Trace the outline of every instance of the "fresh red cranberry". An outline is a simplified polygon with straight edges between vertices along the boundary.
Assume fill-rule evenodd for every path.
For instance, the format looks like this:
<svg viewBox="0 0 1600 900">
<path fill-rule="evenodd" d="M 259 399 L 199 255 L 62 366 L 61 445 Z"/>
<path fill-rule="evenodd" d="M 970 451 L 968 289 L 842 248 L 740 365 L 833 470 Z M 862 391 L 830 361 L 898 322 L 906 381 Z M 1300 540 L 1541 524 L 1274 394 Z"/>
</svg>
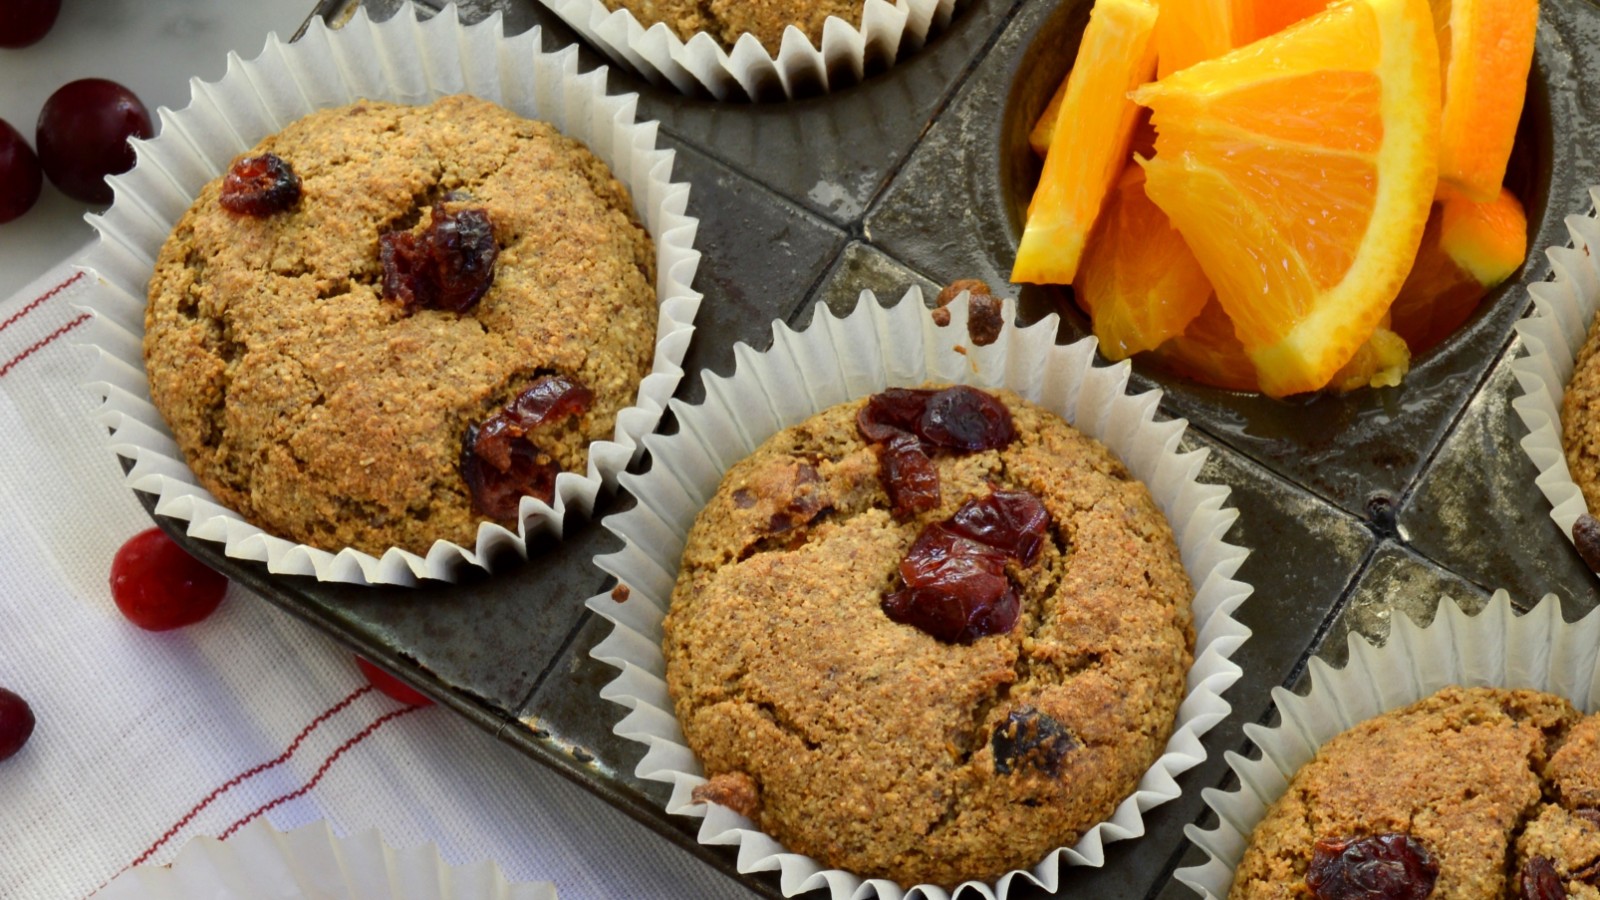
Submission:
<svg viewBox="0 0 1600 900">
<path fill-rule="evenodd" d="M 1408 835 L 1388 833 L 1356 838 L 1318 840 L 1313 846 L 1313 857 L 1306 876 L 1306 882 L 1316 900 L 1423 900 L 1431 895 L 1440 868 L 1423 845 Z"/>
<path fill-rule="evenodd" d="M 0 688 L 0 762 L 16 754 L 28 740 L 34 730 L 35 718 L 27 702 L 17 694 L 5 688 Z"/>
<path fill-rule="evenodd" d="M 149 114 L 142 102 L 126 87 L 105 79 L 82 79 L 62 86 L 46 100 L 38 120 L 35 145 L 45 174 L 64 194 L 84 202 L 104 204 L 113 200 L 113 191 L 104 178 L 130 170 L 136 160 L 129 138 L 148 138 L 154 133 Z"/>
<path fill-rule="evenodd" d="M 36 203 L 42 188 L 43 174 L 37 157 L 22 135 L 6 121 L 0 119 L 0 223 L 14 220 L 29 210 Z"/>
<path fill-rule="evenodd" d="M 259 218 L 264 218 L 293 207 L 301 197 L 301 181 L 286 161 L 272 153 L 265 153 L 258 156 L 239 158 L 230 168 L 222 184 L 219 201 L 222 207 L 232 213 Z"/>
<path fill-rule="evenodd" d="M 369 683 L 379 691 L 397 701 L 410 706 L 429 706 L 433 704 L 433 700 L 366 659 L 358 655 L 355 659 L 357 666 Z"/>
<path fill-rule="evenodd" d="M 994 757 L 993 766 L 996 774 L 1005 775 L 1029 767 L 1051 777 L 1059 777 L 1066 754 L 1082 746 L 1075 737 L 1057 720 L 1031 706 L 1022 706 L 1009 713 L 1006 720 L 997 725 L 991 734 L 991 746 Z"/>
<path fill-rule="evenodd" d="M 1541 856 L 1533 856 L 1528 859 L 1520 873 L 1519 880 L 1522 897 L 1526 900 L 1564 900 L 1567 896 L 1566 888 L 1552 861 L 1548 858 Z"/>
<path fill-rule="evenodd" d="M 1020 602 L 1004 568 L 1009 558 L 1028 566 L 1036 558 L 1050 519 L 1039 499 L 1025 492 L 997 492 L 983 498 L 967 501 L 950 520 L 925 526 L 899 566 L 904 588 L 886 594 L 880 606 L 891 620 L 916 627 L 939 640 L 968 645 L 979 637 L 1010 632 L 1020 615 Z"/>
<path fill-rule="evenodd" d="M 28 46 L 42 39 L 55 23 L 60 10 L 60 0 L 0 0 L 0 48 L 16 49 Z"/>
<path fill-rule="evenodd" d="M 193 557 L 158 528 L 151 528 L 134 536 L 118 550 L 111 567 L 111 590 L 116 604 L 125 617 L 139 627 L 151 631 L 164 631 L 192 624 L 208 617 L 222 601 L 228 585 L 228 579 Z"/>
<path fill-rule="evenodd" d="M 465 312 L 478 302 L 492 284 L 498 249 L 487 213 L 481 209 L 464 209 L 451 213 L 442 205 L 435 205 L 431 223 L 421 234 L 391 232 L 380 236 L 380 259 L 384 270 L 383 291 L 385 298 L 399 301 L 409 313 L 420 308 Z"/>
<path fill-rule="evenodd" d="M 527 436 L 538 427 L 587 412 L 593 401 L 593 392 L 576 380 L 558 375 L 542 378 L 518 396 L 500 412 L 481 423 L 470 425 L 465 433 L 459 468 L 471 495 L 473 508 L 479 514 L 502 521 L 516 518 L 522 495 L 534 496 L 548 503 L 554 498 L 555 479 L 560 470 L 556 462 Z"/>
</svg>

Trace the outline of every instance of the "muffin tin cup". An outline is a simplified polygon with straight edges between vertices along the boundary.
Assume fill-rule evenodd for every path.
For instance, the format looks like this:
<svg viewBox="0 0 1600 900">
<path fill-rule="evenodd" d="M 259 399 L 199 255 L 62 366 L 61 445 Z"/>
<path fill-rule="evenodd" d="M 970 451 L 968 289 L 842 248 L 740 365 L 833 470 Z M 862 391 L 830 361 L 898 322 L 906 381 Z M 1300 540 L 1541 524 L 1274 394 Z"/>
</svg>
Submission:
<svg viewBox="0 0 1600 900">
<path fill-rule="evenodd" d="M 99 350 L 87 386 L 105 399 L 96 416 L 111 431 L 111 448 L 128 463 L 127 485 L 158 497 L 154 512 L 186 521 L 190 536 L 223 543 L 229 557 L 264 562 L 273 573 L 313 576 L 324 581 L 410 585 L 422 579 L 450 580 L 506 551 L 526 555 L 528 539 L 538 533 L 560 536 L 568 514 L 590 515 L 597 494 L 641 452 L 640 438 L 654 429 L 680 378 L 701 297 L 690 288 L 700 257 L 693 245 L 698 221 L 684 215 L 690 187 L 670 181 L 674 152 L 657 146 L 657 122 L 635 122 L 636 95 L 607 96 L 605 68 L 579 75 L 576 46 L 551 55 L 540 51 L 539 29 L 504 39 L 498 14 L 469 27 L 448 12 L 421 23 L 412 7 L 379 25 L 360 12 L 337 32 L 316 20 L 301 40 L 286 45 L 271 35 L 261 55 L 249 62 L 230 55 L 227 73 L 216 83 L 192 82 L 192 103 L 177 112 L 162 108 L 160 135 L 134 144 L 138 163 L 129 173 L 111 178 L 116 200 L 103 216 L 89 216 L 100 237 L 80 267 L 95 278 L 85 308 L 94 314 L 87 343 Z M 630 190 L 636 211 L 656 244 L 659 313 L 653 369 L 641 383 L 633 405 L 620 411 L 613 437 L 590 444 L 587 471 L 559 473 L 552 503 L 523 497 L 516 531 L 483 521 L 472 548 L 438 540 L 424 556 L 393 547 L 378 557 L 350 548 L 332 552 L 274 537 L 222 506 L 198 484 L 150 397 L 142 354 L 146 285 L 163 242 L 203 186 L 259 140 L 317 109 L 368 99 L 417 104 L 462 91 L 497 102 L 526 117 L 543 119 L 586 144 Z"/>
<path fill-rule="evenodd" d="M 899 54 L 920 48 L 932 31 L 949 23 L 956 0 L 864 0 L 859 26 L 834 16 L 827 17 L 819 45 L 792 24 L 785 29 L 775 56 L 752 34 L 741 34 L 730 51 L 709 33 L 699 32 L 686 41 L 661 22 L 646 28 L 628 9 L 611 10 L 600 0 L 540 0 L 549 9 L 618 64 L 659 85 L 672 87 L 688 96 L 709 95 L 719 100 L 773 100 L 835 90 L 862 81 L 869 69 L 891 66 Z"/>
<path fill-rule="evenodd" d="M 1243 728 L 1263 754 L 1255 760 L 1230 751 L 1225 756 L 1241 785 L 1230 792 L 1207 788 L 1201 795 L 1221 822 L 1208 831 L 1189 824 L 1185 834 L 1211 858 L 1205 865 L 1177 869 L 1174 877 L 1207 898 L 1226 898 L 1254 828 L 1286 789 L 1291 778 L 1328 740 L 1369 718 L 1411 704 L 1451 685 L 1538 690 L 1562 696 L 1586 713 L 1600 708 L 1600 613 L 1591 613 L 1575 623 L 1565 623 L 1557 597 L 1548 594 L 1528 614 L 1517 616 L 1507 593 L 1501 589 L 1478 615 L 1468 615 L 1449 597 L 1442 599 L 1432 624 L 1422 628 L 1405 616 L 1397 616 L 1385 646 L 1376 647 L 1352 633 L 1349 638 L 1349 663 L 1339 670 L 1314 657 L 1309 664 L 1310 690 L 1304 697 L 1279 687 L 1272 692 L 1281 723 L 1271 728 L 1251 723 Z"/>
<path fill-rule="evenodd" d="M 1186 570 L 1197 589 L 1192 605 L 1197 639 L 1184 699 L 1166 748 L 1110 819 L 1092 827 L 1074 846 L 1055 849 L 1030 870 L 1011 870 L 991 884 L 970 881 L 966 886 L 991 900 L 1031 884 L 1057 890 L 1063 865 L 1103 865 L 1104 843 L 1143 835 L 1143 812 L 1181 794 L 1175 777 L 1205 759 L 1200 737 L 1231 710 L 1221 695 L 1242 673 L 1229 658 L 1250 634 L 1232 615 L 1252 590 L 1232 577 L 1248 553 L 1222 540 L 1238 513 L 1223 506 L 1230 489 L 1196 481 L 1207 452 L 1178 450 L 1186 422 L 1155 420 L 1160 393 L 1126 394 L 1129 366 L 1096 367 L 1093 338 L 1058 347 L 1055 316 L 1027 327 L 1007 326 L 996 343 L 977 347 L 966 334 L 966 296 L 950 306 L 952 325 L 936 326 L 915 288 L 889 309 L 864 291 L 853 313 L 840 320 L 820 303 L 804 332 L 774 324 L 772 350 L 762 353 L 739 344 L 733 376 L 706 378 L 706 401 L 695 406 L 673 401 L 679 433 L 645 439 L 653 463 L 648 473 L 622 475 L 621 484 L 639 500 L 637 506 L 602 522 L 625 543 L 623 550 L 596 558 L 596 564 L 630 589 L 623 603 L 606 592 L 589 599 L 588 606 L 616 626 L 590 655 L 622 670 L 600 695 L 630 709 L 614 732 L 648 748 L 635 774 L 673 786 L 667 812 L 704 818 L 697 838 L 704 844 L 737 844 L 740 872 L 777 870 L 786 895 L 826 887 L 833 898 L 949 898 L 950 892 L 930 884 L 904 889 L 892 882 L 825 868 L 815 859 L 788 852 L 747 819 L 725 808 L 693 803 L 690 793 L 705 779 L 674 717 L 664 678 L 661 629 L 688 530 L 728 468 L 773 434 L 833 405 L 890 387 L 942 381 L 1009 389 L 1057 413 L 1081 431 L 1104 442 L 1149 489 L 1173 528 Z M 1015 304 L 1006 301 L 1006 322 L 1014 321 Z"/>
<path fill-rule="evenodd" d="M 434 844 L 398 849 L 388 847 L 375 829 L 338 838 L 325 819 L 282 833 L 261 817 L 224 841 L 201 835 L 188 841 L 169 864 L 138 866 L 124 871 L 94 895 L 103 900 L 171 900 L 178 897 L 232 897 L 261 896 L 269 885 L 274 896 L 403 898 L 422 900 L 557 900 L 556 887 L 549 883 L 510 883 L 496 863 L 488 860 L 455 866 L 445 863 Z"/>
<path fill-rule="evenodd" d="M 1570 541 L 1573 537 L 1573 525 L 1581 515 L 1591 512 L 1579 487 L 1571 476 L 1562 444 L 1561 408 L 1566 388 L 1600 303 L 1600 261 L 1593 255 L 1600 252 L 1600 222 L 1592 213 L 1568 216 L 1565 220 L 1573 245 L 1548 249 L 1554 278 L 1529 286 L 1535 309 L 1515 326 L 1526 354 L 1512 363 L 1512 370 L 1524 393 L 1511 404 L 1530 432 L 1520 444 L 1540 472 L 1535 482 L 1551 504 L 1550 515 Z M 1600 187 L 1589 188 L 1591 201 L 1600 205 Z"/>
</svg>

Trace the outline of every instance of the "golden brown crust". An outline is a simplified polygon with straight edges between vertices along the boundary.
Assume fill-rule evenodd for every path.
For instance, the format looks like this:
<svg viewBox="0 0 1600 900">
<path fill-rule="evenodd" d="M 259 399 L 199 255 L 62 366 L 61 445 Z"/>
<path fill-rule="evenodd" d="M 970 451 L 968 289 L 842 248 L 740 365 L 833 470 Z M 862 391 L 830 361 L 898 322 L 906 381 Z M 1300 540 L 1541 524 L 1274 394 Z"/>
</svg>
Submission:
<svg viewBox="0 0 1600 900">
<path fill-rule="evenodd" d="M 217 203 L 220 179 L 205 186 L 161 251 L 149 289 L 144 350 L 152 396 L 202 485 L 225 505 L 277 535 L 334 551 L 348 545 L 374 553 L 395 545 L 422 553 L 438 538 L 471 545 L 479 522 L 458 469 L 464 431 L 528 387 L 535 375 L 556 372 L 577 378 L 597 395 L 589 414 L 539 432 L 536 441 L 567 471 L 586 472 L 587 444 L 612 434 L 617 411 L 631 404 L 653 360 L 656 319 L 654 251 L 623 187 L 593 154 L 546 123 L 525 120 L 487 101 L 457 95 L 420 108 L 368 101 L 312 114 L 256 145 L 287 160 L 302 180 L 302 199 L 291 211 L 259 219 L 228 214 Z M 450 209 L 486 209 L 500 248 L 492 288 L 466 315 L 425 309 L 407 317 L 396 302 L 383 300 L 379 234 L 426 227 L 439 200 Z"/>
<path fill-rule="evenodd" d="M 1182 697 L 1193 644 L 1190 585 L 1168 526 L 1148 493 L 1105 448 L 1013 394 L 1000 393 L 1015 419 L 1018 438 L 1009 448 L 963 456 L 937 454 L 942 504 L 906 523 L 892 519 L 878 477 L 878 459 L 854 426 L 863 399 L 833 408 L 776 435 L 731 469 L 688 535 L 681 571 L 664 627 L 668 682 L 687 740 L 710 776 L 741 772 L 759 788 L 758 823 L 788 848 L 865 876 L 949 885 L 1031 865 L 1109 816 L 1165 747 Z M 927 523 L 948 519 L 963 501 L 1003 488 L 1029 490 L 1041 499 L 1055 523 L 1035 565 L 1007 567 L 1021 597 L 1021 620 L 1012 632 L 953 646 L 886 617 L 879 605 L 912 541 Z M 1031 707 L 1067 731 L 1074 745 L 1054 776 L 1035 766 L 997 764 L 993 735 L 1012 714 Z"/>
<path fill-rule="evenodd" d="M 657 23 L 663 23 L 685 42 L 703 31 L 730 50 L 742 34 L 750 33 L 774 56 L 779 51 L 786 26 L 794 25 L 815 45 L 820 45 L 824 23 L 829 16 L 837 17 L 859 28 L 863 10 L 862 0 L 602 0 L 609 10 L 627 9 L 647 28 Z"/>
<path fill-rule="evenodd" d="M 1541 799 L 1541 775 L 1555 746 L 1578 720 L 1578 712 L 1563 698 L 1531 691 L 1450 687 L 1418 702 L 1357 724 L 1324 744 L 1313 761 L 1302 767 L 1256 828 L 1236 872 L 1230 898 L 1310 898 L 1305 879 L 1315 842 L 1390 833 L 1405 834 L 1420 842 L 1440 868 L 1432 896 L 1476 900 L 1514 896 L 1513 843 L 1518 830 L 1536 811 Z"/>
</svg>

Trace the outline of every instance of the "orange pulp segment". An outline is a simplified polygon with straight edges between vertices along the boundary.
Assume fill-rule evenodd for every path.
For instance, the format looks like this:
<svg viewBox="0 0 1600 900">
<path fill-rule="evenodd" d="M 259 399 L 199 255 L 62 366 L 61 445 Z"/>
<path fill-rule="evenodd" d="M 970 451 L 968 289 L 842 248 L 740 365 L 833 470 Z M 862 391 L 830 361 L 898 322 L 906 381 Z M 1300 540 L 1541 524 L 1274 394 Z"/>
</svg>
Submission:
<svg viewBox="0 0 1600 900">
<path fill-rule="evenodd" d="M 1170 339 L 1154 351 L 1153 356 L 1164 368 L 1197 382 L 1229 390 L 1248 392 L 1260 391 L 1255 369 L 1234 333 L 1231 320 L 1213 296 L 1186 328 L 1183 334 Z"/>
<path fill-rule="evenodd" d="M 1423 353 L 1440 343 L 1468 319 L 1483 297 L 1520 267 L 1526 256 L 1527 226 L 1524 210 L 1515 196 L 1503 188 L 1495 201 L 1483 205 L 1451 191 L 1433 208 L 1414 267 L 1391 308 L 1392 328 L 1409 344 L 1413 354 Z"/>
<path fill-rule="evenodd" d="M 1501 188 L 1524 102 L 1538 23 L 1538 0 L 1433 0 L 1432 7 L 1437 31 L 1443 76 L 1443 103 L 1439 152 L 1441 181 L 1481 203 L 1494 202 Z"/>
<path fill-rule="evenodd" d="M 1436 187 L 1439 107 L 1438 57 L 1428 0 L 1353 0 L 1218 59 L 1203 62 L 1135 91 L 1134 100 L 1151 108 L 1158 135 L 1155 158 L 1144 161 L 1147 194 L 1167 215 L 1192 249 L 1255 367 L 1264 393 L 1278 397 L 1323 388 L 1372 335 L 1411 268 Z"/>
<path fill-rule="evenodd" d="M 1328 389 L 1342 394 L 1364 387 L 1388 387 L 1398 385 L 1409 368 L 1411 353 L 1406 342 L 1392 330 L 1381 325 L 1329 382 Z"/>
<path fill-rule="evenodd" d="M 1248 7 L 1237 0 L 1160 0 L 1160 8 L 1155 37 L 1157 48 L 1157 77 L 1161 78 L 1201 61 L 1224 55 L 1236 46 L 1237 15 Z"/>
<path fill-rule="evenodd" d="M 1238 41 L 1242 45 L 1279 32 L 1296 23 L 1323 11 L 1332 0 L 1255 0 L 1249 4 L 1249 11 L 1242 18 L 1243 31 L 1238 34 Z"/>
<path fill-rule="evenodd" d="M 1150 79 L 1154 69 L 1153 34 L 1157 13 L 1150 0 L 1096 0 L 1068 81 L 1058 119 L 1073 123 L 1073 128 L 1055 129 L 1032 202 L 1010 280 L 1020 283 L 1071 284 L 1090 232 L 1103 201 L 1126 162 L 1139 108 L 1128 99 L 1128 92 Z"/>
<path fill-rule="evenodd" d="M 1085 251 L 1074 288 L 1078 302 L 1088 312 L 1103 355 L 1116 362 L 1135 353 L 1156 348 L 1170 338 L 1180 334 L 1212 295 L 1211 285 L 1180 235 L 1171 227 L 1164 214 L 1144 195 L 1145 174 L 1138 165 L 1128 166 L 1105 203 Z"/>
</svg>

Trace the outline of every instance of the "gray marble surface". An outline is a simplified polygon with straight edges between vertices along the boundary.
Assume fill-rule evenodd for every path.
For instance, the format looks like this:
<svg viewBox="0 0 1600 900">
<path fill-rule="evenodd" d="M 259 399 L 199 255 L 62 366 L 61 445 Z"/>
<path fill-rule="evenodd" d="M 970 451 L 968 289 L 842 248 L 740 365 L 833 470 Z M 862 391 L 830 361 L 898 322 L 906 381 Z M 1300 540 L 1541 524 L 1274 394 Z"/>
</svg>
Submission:
<svg viewBox="0 0 1600 900">
<path fill-rule="evenodd" d="M 32 142 L 39 112 L 47 98 L 61 85 L 80 78 L 107 78 L 133 89 L 155 116 L 158 106 L 180 108 L 190 101 L 189 79 L 215 80 L 224 73 L 230 51 L 249 58 L 259 53 L 270 31 L 288 39 L 317 4 L 311 0 L 64 0 L 60 17 L 42 41 L 24 49 L 0 49 L 0 116 Z M 46 182 L 38 204 L 24 216 L 0 226 L 0 299 L 12 295 L 61 262 L 74 256 L 95 234 L 82 216 L 101 209 L 69 198 Z"/>
</svg>

